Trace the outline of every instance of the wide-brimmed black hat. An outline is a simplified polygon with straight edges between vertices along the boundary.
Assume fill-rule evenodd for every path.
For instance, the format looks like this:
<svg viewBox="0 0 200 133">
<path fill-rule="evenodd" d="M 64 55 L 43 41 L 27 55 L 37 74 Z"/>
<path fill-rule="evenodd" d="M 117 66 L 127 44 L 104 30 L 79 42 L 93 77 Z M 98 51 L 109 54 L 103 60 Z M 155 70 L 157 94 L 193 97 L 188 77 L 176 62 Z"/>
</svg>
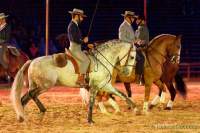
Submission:
<svg viewBox="0 0 200 133">
<path fill-rule="evenodd" d="M 75 8 L 71 11 L 67 11 L 71 14 L 75 14 L 80 15 L 84 17 L 88 17 L 84 14 L 84 11 L 80 9 Z"/>
</svg>

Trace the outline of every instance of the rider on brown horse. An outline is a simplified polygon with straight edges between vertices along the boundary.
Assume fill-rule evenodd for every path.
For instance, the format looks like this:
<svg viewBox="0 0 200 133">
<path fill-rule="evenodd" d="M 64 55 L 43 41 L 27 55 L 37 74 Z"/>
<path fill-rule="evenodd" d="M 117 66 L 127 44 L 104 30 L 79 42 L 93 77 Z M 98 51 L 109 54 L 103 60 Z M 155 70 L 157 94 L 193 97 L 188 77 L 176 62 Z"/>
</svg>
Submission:
<svg viewBox="0 0 200 133">
<path fill-rule="evenodd" d="M 136 41 L 135 46 L 137 47 L 136 62 L 137 60 L 136 69 L 136 75 L 137 73 L 136 82 L 137 84 L 141 84 L 143 72 L 144 70 L 144 64 L 145 58 L 142 52 L 142 49 L 146 46 L 148 45 L 149 41 L 149 31 L 145 21 L 145 17 L 143 15 L 139 15 L 136 21 L 136 22 L 138 26 L 138 29 L 136 31 Z"/>
</svg>

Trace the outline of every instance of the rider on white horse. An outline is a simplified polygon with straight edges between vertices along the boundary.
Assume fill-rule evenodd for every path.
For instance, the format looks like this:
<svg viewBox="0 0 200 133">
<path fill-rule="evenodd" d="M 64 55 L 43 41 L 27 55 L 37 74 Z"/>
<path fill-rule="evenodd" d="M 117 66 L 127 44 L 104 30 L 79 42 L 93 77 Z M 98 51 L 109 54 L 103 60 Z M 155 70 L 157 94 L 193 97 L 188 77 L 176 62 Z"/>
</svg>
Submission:
<svg viewBox="0 0 200 133">
<path fill-rule="evenodd" d="M 73 11 L 69 11 L 72 17 L 72 19 L 68 26 L 68 37 L 70 42 L 70 46 L 69 48 L 72 54 L 75 58 L 79 66 L 80 72 L 78 77 L 77 84 L 81 85 L 82 86 L 86 85 L 85 78 L 86 73 L 89 65 L 90 61 L 89 59 L 81 49 L 81 45 L 87 43 L 88 43 L 88 37 L 85 37 L 83 38 L 80 30 L 78 26 L 82 22 L 85 17 L 87 17 L 84 13 L 84 11 L 79 9 L 74 8 Z"/>
<path fill-rule="evenodd" d="M 120 40 L 134 44 L 135 44 L 136 39 L 135 32 L 131 25 L 137 18 L 137 15 L 136 17 L 135 12 L 129 11 L 125 11 L 125 13 L 120 15 L 124 16 L 124 20 L 122 24 L 121 24 L 119 28 L 119 32 L 118 35 Z M 136 83 L 139 83 L 140 79 L 140 77 L 138 73 L 136 76 Z M 136 72 L 137 74 L 137 69 Z"/>
</svg>

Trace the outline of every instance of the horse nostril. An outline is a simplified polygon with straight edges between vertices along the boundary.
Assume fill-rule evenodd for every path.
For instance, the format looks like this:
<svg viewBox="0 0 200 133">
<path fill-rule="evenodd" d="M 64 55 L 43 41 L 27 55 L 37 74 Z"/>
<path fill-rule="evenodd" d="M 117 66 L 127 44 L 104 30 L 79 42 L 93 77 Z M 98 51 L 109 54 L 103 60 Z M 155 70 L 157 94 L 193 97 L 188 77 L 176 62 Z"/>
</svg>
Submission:
<svg viewBox="0 0 200 133">
<path fill-rule="evenodd" d="M 132 59 L 134 59 L 134 56 L 129 57 Z"/>
</svg>

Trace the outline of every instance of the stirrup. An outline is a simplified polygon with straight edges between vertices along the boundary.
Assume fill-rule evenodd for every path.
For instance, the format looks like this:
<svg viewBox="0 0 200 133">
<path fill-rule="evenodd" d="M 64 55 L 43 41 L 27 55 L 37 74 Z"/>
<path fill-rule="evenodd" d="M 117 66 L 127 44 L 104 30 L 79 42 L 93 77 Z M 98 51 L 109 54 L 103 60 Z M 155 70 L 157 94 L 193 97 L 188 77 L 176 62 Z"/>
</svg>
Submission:
<svg viewBox="0 0 200 133">
<path fill-rule="evenodd" d="M 78 78 L 76 82 L 76 84 L 81 86 L 82 87 L 88 86 L 88 84 L 85 79 L 85 74 L 80 74 L 79 73 Z"/>
</svg>

